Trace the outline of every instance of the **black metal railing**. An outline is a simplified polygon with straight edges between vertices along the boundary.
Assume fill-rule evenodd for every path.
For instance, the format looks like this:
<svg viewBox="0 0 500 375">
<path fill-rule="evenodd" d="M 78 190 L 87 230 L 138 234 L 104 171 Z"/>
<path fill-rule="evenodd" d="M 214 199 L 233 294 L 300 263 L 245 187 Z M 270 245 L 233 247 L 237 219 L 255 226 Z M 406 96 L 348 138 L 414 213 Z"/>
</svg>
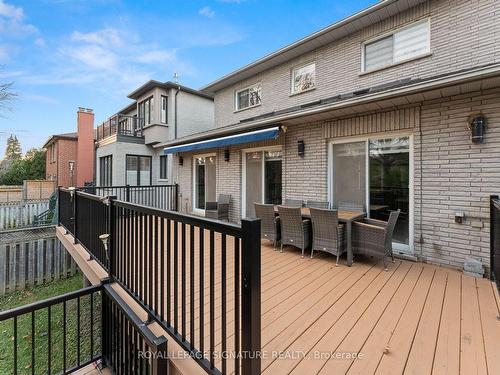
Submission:
<svg viewBox="0 0 500 375">
<path fill-rule="evenodd" d="M 499 196 L 493 194 L 490 198 L 490 255 L 491 279 L 496 281 L 498 287 L 500 288 L 500 201 Z"/>
<path fill-rule="evenodd" d="M 99 296 L 100 286 L 94 286 L 3 312 L 0 312 L 0 329 L 5 340 L 12 338 L 12 344 L 3 346 L 4 351 L 1 355 L 4 362 L 2 366 L 3 373 L 14 374 L 68 374 L 93 362 L 99 360 L 101 349 L 101 297 Z"/>
<path fill-rule="evenodd" d="M 167 375 L 167 341 L 164 336 L 158 337 L 153 333 L 109 284 L 104 284 L 103 309 L 102 319 L 104 329 L 102 358 L 104 366 L 110 369 L 113 374 L 120 375 L 142 374 L 140 375 Z"/>
<path fill-rule="evenodd" d="M 107 270 L 109 267 L 109 256 L 107 248 L 107 238 L 100 236 L 105 236 L 110 233 L 109 208 L 104 202 L 107 198 L 98 196 L 80 191 L 76 191 L 74 198 L 74 215 L 75 219 L 73 235 L 75 240 L 86 248 L 93 258 Z"/>
<path fill-rule="evenodd" d="M 115 374 L 138 375 L 148 374 L 155 375 L 167 375 L 167 339 L 163 336 L 157 337 L 123 300 L 107 281 L 103 284 L 89 287 L 0 313 L 0 325 L 3 337 L 12 338 L 12 345 L 6 345 L 2 354 L 2 373 L 11 374 L 69 374 L 92 363 L 98 368 L 107 367 Z"/>
<path fill-rule="evenodd" d="M 167 185 L 129 186 L 131 185 L 119 186 L 104 186 L 80 188 L 84 191 L 100 196 L 114 196 L 119 200 L 160 209 L 164 210 L 177 211 L 178 209 L 178 184 L 169 184 Z"/>
<path fill-rule="evenodd" d="M 75 190 L 60 187 L 58 190 L 58 220 L 61 225 L 64 226 L 67 231 L 73 234 L 74 232 L 74 212 L 74 202 Z"/>
<path fill-rule="evenodd" d="M 150 315 L 165 330 L 210 374 L 231 373 L 249 375 L 260 374 L 260 361 L 259 357 L 261 328 L 260 301 L 261 286 L 260 263 L 260 221 L 243 219 L 239 225 L 147 207 L 110 198 L 103 202 L 83 193 L 77 193 L 77 209 L 82 206 L 79 200 L 89 200 L 108 208 L 109 248 L 109 267 L 105 267 L 113 281 L 118 282 Z M 95 237 L 101 234 L 94 216 L 78 222 L 75 232 L 75 240 L 80 241 L 81 225 L 97 227 L 86 231 Z M 95 258 L 99 255 L 94 251 L 99 245 L 90 245 L 86 248 Z"/>
<path fill-rule="evenodd" d="M 123 115 L 119 114 L 111 117 L 96 128 L 96 137 L 98 141 L 117 134 L 132 137 L 143 138 L 144 119 L 133 116 Z"/>
</svg>

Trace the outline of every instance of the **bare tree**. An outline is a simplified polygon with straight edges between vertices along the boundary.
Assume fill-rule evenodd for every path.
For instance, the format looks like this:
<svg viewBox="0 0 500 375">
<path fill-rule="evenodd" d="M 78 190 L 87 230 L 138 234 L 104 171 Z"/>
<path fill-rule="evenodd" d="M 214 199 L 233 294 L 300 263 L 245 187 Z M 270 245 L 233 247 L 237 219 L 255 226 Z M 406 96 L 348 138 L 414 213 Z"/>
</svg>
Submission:
<svg viewBox="0 0 500 375">
<path fill-rule="evenodd" d="M 14 82 L 10 82 L 4 83 L 5 82 L 0 82 L 0 112 L 6 109 L 10 109 L 10 104 L 12 100 L 18 95 L 12 91 L 13 83 Z"/>
</svg>

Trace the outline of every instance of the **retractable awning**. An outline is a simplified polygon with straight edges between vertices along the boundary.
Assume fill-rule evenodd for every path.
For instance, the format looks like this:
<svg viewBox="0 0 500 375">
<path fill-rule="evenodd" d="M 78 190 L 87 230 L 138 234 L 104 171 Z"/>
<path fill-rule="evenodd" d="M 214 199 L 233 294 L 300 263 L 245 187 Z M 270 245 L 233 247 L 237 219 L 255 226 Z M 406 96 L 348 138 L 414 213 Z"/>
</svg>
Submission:
<svg viewBox="0 0 500 375">
<path fill-rule="evenodd" d="M 277 139 L 279 135 L 279 126 L 269 128 L 233 135 L 210 139 L 168 147 L 164 148 L 164 154 L 168 154 L 191 151 L 223 147 L 231 145 L 241 144 L 272 139 Z"/>
</svg>

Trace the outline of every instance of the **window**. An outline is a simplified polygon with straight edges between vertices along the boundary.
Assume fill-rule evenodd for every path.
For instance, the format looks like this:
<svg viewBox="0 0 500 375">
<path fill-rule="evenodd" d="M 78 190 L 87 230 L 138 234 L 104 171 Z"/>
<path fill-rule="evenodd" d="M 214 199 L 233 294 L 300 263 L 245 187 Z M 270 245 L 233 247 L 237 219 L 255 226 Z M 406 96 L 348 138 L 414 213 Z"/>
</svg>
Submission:
<svg viewBox="0 0 500 375">
<path fill-rule="evenodd" d="M 257 84 L 252 86 L 236 92 L 236 110 L 239 110 L 256 106 L 261 104 L 261 84 Z"/>
<path fill-rule="evenodd" d="M 152 96 L 147 99 L 139 103 L 138 110 L 139 114 L 139 118 L 143 120 L 144 121 L 144 125 L 148 125 L 152 123 L 153 121 L 153 98 Z"/>
<path fill-rule="evenodd" d="M 160 179 L 168 179 L 168 155 L 161 155 L 160 158 Z"/>
<path fill-rule="evenodd" d="M 315 86 L 315 63 L 310 63 L 293 69 L 292 74 L 292 79 L 291 90 L 292 94 L 298 93 L 313 89 Z"/>
<path fill-rule="evenodd" d="M 401 29 L 392 34 L 364 44 L 364 53 L 363 71 L 368 71 L 373 70 L 411 59 L 425 54 L 430 52 L 430 32 L 429 21 L 425 20 Z"/>
<path fill-rule="evenodd" d="M 194 158 L 194 210 L 204 210 L 207 201 L 212 202 L 216 201 L 216 164 L 215 155 L 208 156 L 199 156 Z"/>
<path fill-rule="evenodd" d="M 100 172 L 99 185 L 102 186 L 112 186 L 112 155 L 108 155 L 108 156 L 101 157 L 99 161 L 100 163 Z"/>
<path fill-rule="evenodd" d="M 161 123 L 168 123 L 168 97 L 166 96 L 161 96 Z"/>
<path fill-rule="evenodd" d="M 126 185 L 151 185 L 151 156 L 126 155 Z"/>
</svg>

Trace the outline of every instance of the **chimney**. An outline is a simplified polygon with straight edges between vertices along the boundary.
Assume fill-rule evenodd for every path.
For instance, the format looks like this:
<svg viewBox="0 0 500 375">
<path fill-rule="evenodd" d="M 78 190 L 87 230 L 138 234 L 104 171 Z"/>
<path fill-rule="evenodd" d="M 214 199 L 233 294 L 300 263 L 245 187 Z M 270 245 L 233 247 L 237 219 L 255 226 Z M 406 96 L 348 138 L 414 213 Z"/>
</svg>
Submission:
<svg viewBox="0 0 500 375">
<path fill-rule="evenodd" d="M 94 166 L 94 114 L 92 109 L 90 109 L 79 107 L 77 113 L 77 133 L 78 137 L 77 148 L 76 179 L 76 186 L 82 186 L 87 182 L 93 182 L 94 172 L 93 170 Z"/>
</svg>

